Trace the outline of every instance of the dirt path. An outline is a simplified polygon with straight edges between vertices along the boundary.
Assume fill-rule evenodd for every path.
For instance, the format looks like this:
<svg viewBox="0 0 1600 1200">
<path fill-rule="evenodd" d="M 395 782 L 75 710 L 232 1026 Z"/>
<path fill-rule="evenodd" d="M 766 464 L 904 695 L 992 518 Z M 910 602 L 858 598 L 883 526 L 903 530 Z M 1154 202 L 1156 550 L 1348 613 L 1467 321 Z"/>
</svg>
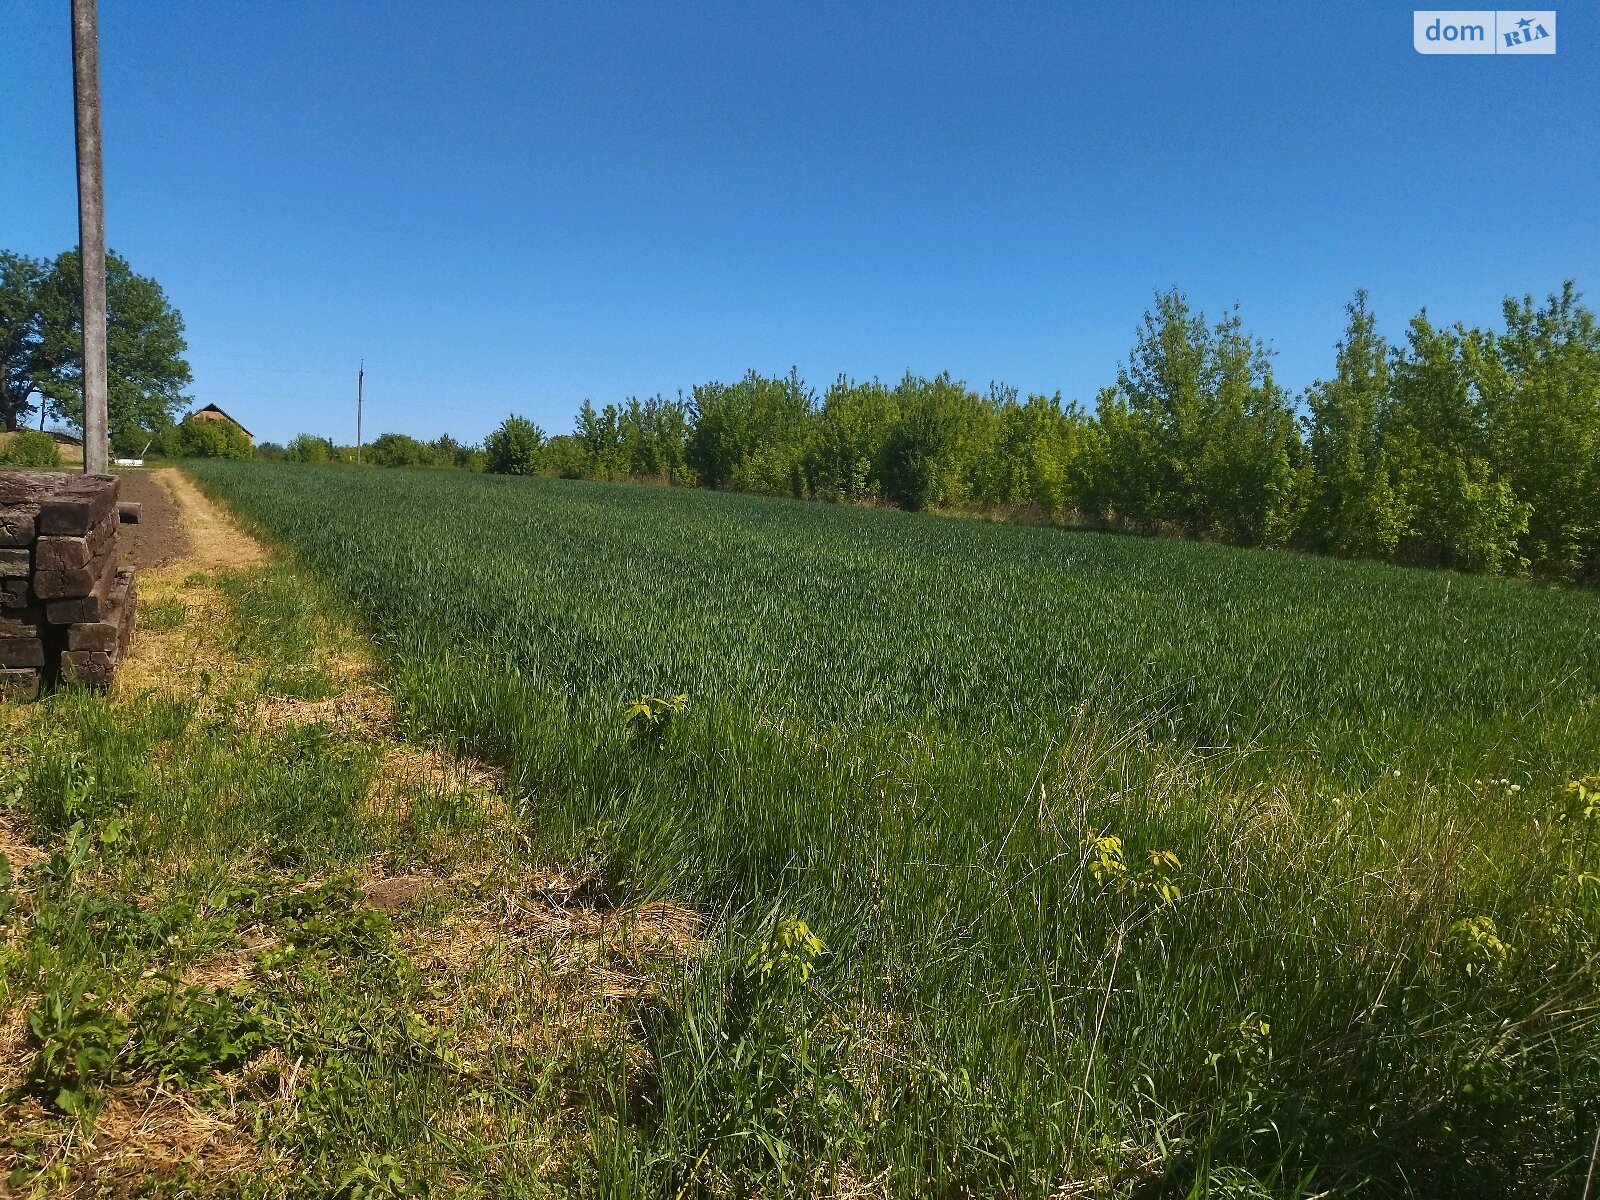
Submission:
<svg viewBox="0 0 1600 1200">
<path fill-rule="evenodd" d="M 137 526 L 122 526 L 118 543 L 130 529 L 142 531 L 123 554 L 142 566 L 138 578 L 140 605 L 129 653 L 118 669 L 114 685 L 118 696 L 127 697 L 147 690 L 198 693 L 208 690 L 202 679 L 238 668 L 216 634 L 223 599 L 213 588 L 191 586 L 190 576 L 248 569 L 266 560 L 266 551 L 175 467 L 124 475 L 124 488 L 130 479 L 141 503 L 149 505 Z"/>
<path fill-rule="evenodd" d="M 139 503 L 143 509 L 140 523 L 120 526 L 118 537 L 119 558 L 123 564 L 145 569 L 160 567 L 188 553 L 188 539 L 175 502 L 169 489 L 161 485 L 161 477 L 178 473 L 171 468 L 156 471 L 132 470 L 120 473 L 119 496 L 121 500 Z"/>
<path fill-rule="evenodd" d="M 170 467 L 153 470 L 140 483 L 156 502 L 157 519 L 152 528 L 165 528 L 164 541 L 182 547 L 172 558 L 183 557 L 190 570 L 216 571 L 246 569 L 263 561 L 266 555 L 260 544 L 243 532 L 221 508 L 212 504 L 180 470 Z"/>
</svg>

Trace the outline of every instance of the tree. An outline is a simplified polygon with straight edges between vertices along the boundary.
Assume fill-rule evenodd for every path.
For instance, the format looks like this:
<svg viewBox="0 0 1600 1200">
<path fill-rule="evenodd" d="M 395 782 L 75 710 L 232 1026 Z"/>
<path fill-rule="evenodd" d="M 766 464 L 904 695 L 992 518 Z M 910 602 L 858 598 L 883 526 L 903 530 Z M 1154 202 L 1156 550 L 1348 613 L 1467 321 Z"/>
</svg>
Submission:
<svg viewBox="0 0 1600 1200">
<path fill-rule="evenodd" d="M 983 497 L 989 503 L 1030 505 L 1048 517 L 1081 506 L 1084 418 L 1076 406 L 1063 407 L 1059 392 L 1053 396 L 1030 395 L 1024 403 L 1017 403 L 1014 396 L 999 410 L 1000 430 L 995 448 L 992 491 Z"/>
<path fill-rule="evenodd" d="M 1270 350 L 1246 331 L 1236 310 L 1211 327 L 1175 288 L 1157 295 L 1155 311 L 1147 311 L 1127 363 L 1119 370 L 1117 386 L 1100 397 L 1099 416 L 1104 436 L 1100 462 L 1105 477 L 1090 491 L 1099 507 L 1139 524 L 1173 524 L 1194 536 L 1215 536 L 1245 545 L 1279 544 L 1290 536 L 1304 507 L 1305 456 L 1291 408 L 1271 373 Z"/>
<path fill-rule="evenodd" d="M 1424 311 L 1411 321 L 1406 346 L 1395 353 L 1392 364 L 1393 406 L 1386 424 L 1384 446 L 1393 463 L 1402 502 L 1410 512 L 1400 550 L 1411 559 L 1476 571 L 1515 572 L 1525 565 L 1517 553 L 1519 539 L 1528 527 L 1529 510 L 1490 461 L 1490 434 L 1476 378 L 1496 370 L 1487 360 L 1496 354 L 1492 339 L 1478 330 L 1433 327 Z"/>
<path fill-rule="evenodd" d="M 190 402 L 184 391 L 193 378 L 187 361 L 183 319 L 154 279 L 135 274 L 126 260 L 112 251 L 106 255 L 107 294 L 108 430 L 112 446 L 131 452 L 173 424 L 174 416 Z M 82 323 L 81 284 L 77 250 L 70 250 L 58 256 L 36 288 L 40 328 L 29 371 L 36 389 L 43 394 L 49 411 L 76 426 L 82 427 Z"/>
<path fill-rule="evenodd" d="M 876 380 L 859 384 L 841 375 L 825 394 L 813 420 L 803 463 L 807 487 L 812 496 L 831 500 L 858 501 L 878 495 L 881 485 L 879 470 L 885 442 L 899 414 L 894 393 Z"/>
<path fill-rule="evenodd" d="M 961 504 L 971 496 L 972 465 L 981 456 L 970 452 L 975 443 L 982 445 L 984 403 L 981 397 L 946 373 L 930 380 L 909 375 L 895 388 L 895 404 L 899 415 L 883 442 L 878 471 L 886 498 L 913 512 L 937 505 Z"/>
<path fill-rule="evenodd" d="M 1572 280 L 1537 308 L 1531 296 L 1504 302 L 1506 332 L 1494 340 L 1493 353 L 1480 355 L 1475 344 L 1469 345 L 1470 367 L 1483 397 L 1489 438 L 1487 455 L 1520 501 L 1528 505 L 1528 528 L 1522 542 L 1522 553 L 1548 573 L 1571 579 L 1600 576 L 1600 323 L 1584 304 Z"/>
<path fill-rule="evenodd" d="M 616 416 L 621 458 L 626 474 L 633 477 L 663 478 L 669 483 L 684 481 L 692 476 L 687 464 L 688 443 L 690 431 L 689 408 L 681 396 L 671 401 L 658 394 L 642 402 L 632 397 Z"/>
<path fill-rule="evenodd" d="M 167 430 L 161 441 L 165 453 L 172 457 L 192 457 L 234 459 L 247 459 L 253 456 L 254 448 L 248 436 L 231 421 L 201 420 L 192 417 Z"/>
<path fill-rule="evenodd" d="M 486 468 L 489 473 L 519 475 L 531 475 L 537 473 L 542 463 L 545 437 L 542 430 L 530 420 L 512 414 L 485 440 Z"/>
<path fill-rule="evenodd" d="M 479 447 L 462 443 L 447 434 L 443 434 L 428 445 L 434 464 L 441 466 L 449 466 L 472 471 L 484 471 L 484 453 Z"/>
<path fill-rule="evenodd" d="M 367 446 L 366 457 L 372 465 L 384 467 L 397 467 L 426 465 L 430 463 L 432 456 L 428 446 L 412 437 L 397 433 L 383 433 L 376 438 Z"/>
<path fill-rule="evenodd" d="M 814 398 L 794 370 L 784 379 L 764 378 L 752 370 L 736 384 L 707 383 L 693 390 L 694 430 L 687 443 L 687 462 L 705 486 L 774 495 L 799 496 L 803 491 L 805 453 Z"/>
<path fill-rule="evenodd" d="M 584 399 L 576 421 L 573 437 L 581 450 L 583 462 L 582 473 L 584 478 L 609 480 L 626 474 L 618 408 L 610 403 L 598 412 L 589 400 Z"/>
<path fill-rule="evenodd" d="M 302 433 L 293 438 L 285 448 L 284 457 L 287 461 L 303 463 L 328 463 L 334 460 L 336 449 L 330 439 L 306 433 Z"/>
<path fill-rule="evenodd" d="M 41 335 L 42 318 L 39 307 L 39 288 L 48 268 L 45 262 L 8 252 L 0 252 L 0 429 L 11 432 L 19 429 L 33 407 L 32 398 L 37 391 L 34 373 Z"/>
<path fill-rule="evenodd" d="M 1376 329 L 1375 317 L 1367 304 L 1367 293 L 1362 289 L 1346 307 L 1349 320 L 1344 338 L 1337 346 L 1335 378 L 1313 384 L 1306 392 L 1308 415 L 1304 420 L 1313 467 L 1311 495 L 1304 529 L 1306 541 L 1314 548 L 1342 555 L 1385 557 L 1392 554 L 1408 522 L 1408 514 L 1392 480 L 1391 462 L 1383 444 L 1383 429 L 1391 410 L 1390 348 Z"/>
</svg>

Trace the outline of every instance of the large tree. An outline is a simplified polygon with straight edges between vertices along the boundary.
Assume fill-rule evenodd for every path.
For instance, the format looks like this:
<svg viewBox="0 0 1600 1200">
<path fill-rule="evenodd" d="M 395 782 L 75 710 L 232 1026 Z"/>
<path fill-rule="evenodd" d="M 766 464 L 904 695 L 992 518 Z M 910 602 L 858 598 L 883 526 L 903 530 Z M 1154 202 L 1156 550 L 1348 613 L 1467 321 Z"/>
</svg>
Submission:
<svg viewBox="0 0 1600 1200">
<path fill-rule="evenodd" d="M 687 462 L 705 486 L 776 495 L 801 495 L 804 481 L 803 466 L 814 396 L 792 369 L 786 378 L 764 378 L 753 370 L 735 384 L 709 383 L 694 388 L 692 409 L 693 429 L 686 447 Z"/>
<path fill-rule="evenodd" d="M 1434 326 L 1424 311 L 1411 320 L 1405 345 L 1394 352 L 1391 363 L 1392 403 L 1384 428 L 1384 454 L 1393 464 L 1407 523 L 1399 548 L 1404 557 L 1473 571 L 1514 572 L 1526 565 L 1518 556 L 1519 541 L 1528 528 L 1530 511 L 1493 462 L 1494 438 L 1484 410 L 1480 380 L 1494 373 L 1487 361 L 1498 352 L 1493 337 L 1478 329 Z"/>
<path fill-rule="evenodd" d="M 46 262 L 0 250 L 0 427 L 9 432 L 19 428 L 33 407 L 33 397 L 37 391 L 34 370 L 41 337 L 40 288 L 49 266 Z"/>
<path fill-rule="evenodd" d="M 81 279 L 77 250 L 68 250 L 49 263 L 9 253 L 0 254 L 0 416 L 7 429 L 17 428 L 36 410 L 42 420 L 49 414 L 81 427 L 83 421 Z M 113 252 L 107 254 L 108 426 L 112 445 L 135 452 L 151 437 L 168 428 L 189 399 L 183 392 L 191 380 L 182 318 L 154 279 L 136 274 L 125 259 Z"/>
</svg>

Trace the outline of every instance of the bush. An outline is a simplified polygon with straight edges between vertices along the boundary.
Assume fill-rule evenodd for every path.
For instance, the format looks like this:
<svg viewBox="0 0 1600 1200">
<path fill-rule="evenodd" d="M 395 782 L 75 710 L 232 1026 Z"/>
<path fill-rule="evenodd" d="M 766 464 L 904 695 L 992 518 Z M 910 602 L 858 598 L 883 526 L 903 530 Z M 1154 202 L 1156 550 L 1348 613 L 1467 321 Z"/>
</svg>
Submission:
<svg viewBox="0 0 1600 1200">
<path fill-rule="evenodd" d="M 11 435 L 0 447 L 0 465 L 30 468 L 53 468 L 60 465 L 54 437 L 46 433 L 34 430 L 22 430 Z"/>
<path fill-rule="evenodd" d="M 310 434 L 302 433 L 293 438 L 285 449 L 283 457 L 289 461 L 307 463 L 325 463 L 335 460 L 335 447 L 329 439 Z"/>
<path fill-rule="evenodd" d="M 545 437 L 542 430 L 530 420 L 514 415 L 508 417 L 503 424 L 486 439 L 484 447 L 486 457 L 485 468 L 489 473 L 519 475 L 536 475 L 542 464 Z"/>
<path fill-rule="evenodd" d="M 216 420 L 201 420 L 190 418 L 173 428 L 163 440 L 165 452 L 172 457 L 247 459 L 252 457 L 254 450 L 252 442 L 246 434 L 230 421 Z"/>
<path fill-rule="evenodd" d="M 396 433 L 384 433 L 375 439 L 366 450 L 365 459 L 373 465 L 387 467 L 398 467 L 432 465 L 433 459 L 430 448 L 418 440 L 407 435 Z"/>
</svg>

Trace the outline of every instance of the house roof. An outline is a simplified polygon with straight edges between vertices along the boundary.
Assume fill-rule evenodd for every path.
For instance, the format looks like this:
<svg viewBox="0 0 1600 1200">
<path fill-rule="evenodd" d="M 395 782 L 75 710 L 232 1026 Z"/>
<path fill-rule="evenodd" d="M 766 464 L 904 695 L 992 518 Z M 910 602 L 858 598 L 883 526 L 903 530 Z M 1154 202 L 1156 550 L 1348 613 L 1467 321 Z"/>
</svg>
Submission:
<svg viewBox="0 0 1600 1200">
<path fill-rule="evenodd" d="M 237 420 L 214 403 L 210 403 L 195 411 L 199 412 L 212 412 L 228 420 L 253 439 L 254 435 Z"/>
</svg>

